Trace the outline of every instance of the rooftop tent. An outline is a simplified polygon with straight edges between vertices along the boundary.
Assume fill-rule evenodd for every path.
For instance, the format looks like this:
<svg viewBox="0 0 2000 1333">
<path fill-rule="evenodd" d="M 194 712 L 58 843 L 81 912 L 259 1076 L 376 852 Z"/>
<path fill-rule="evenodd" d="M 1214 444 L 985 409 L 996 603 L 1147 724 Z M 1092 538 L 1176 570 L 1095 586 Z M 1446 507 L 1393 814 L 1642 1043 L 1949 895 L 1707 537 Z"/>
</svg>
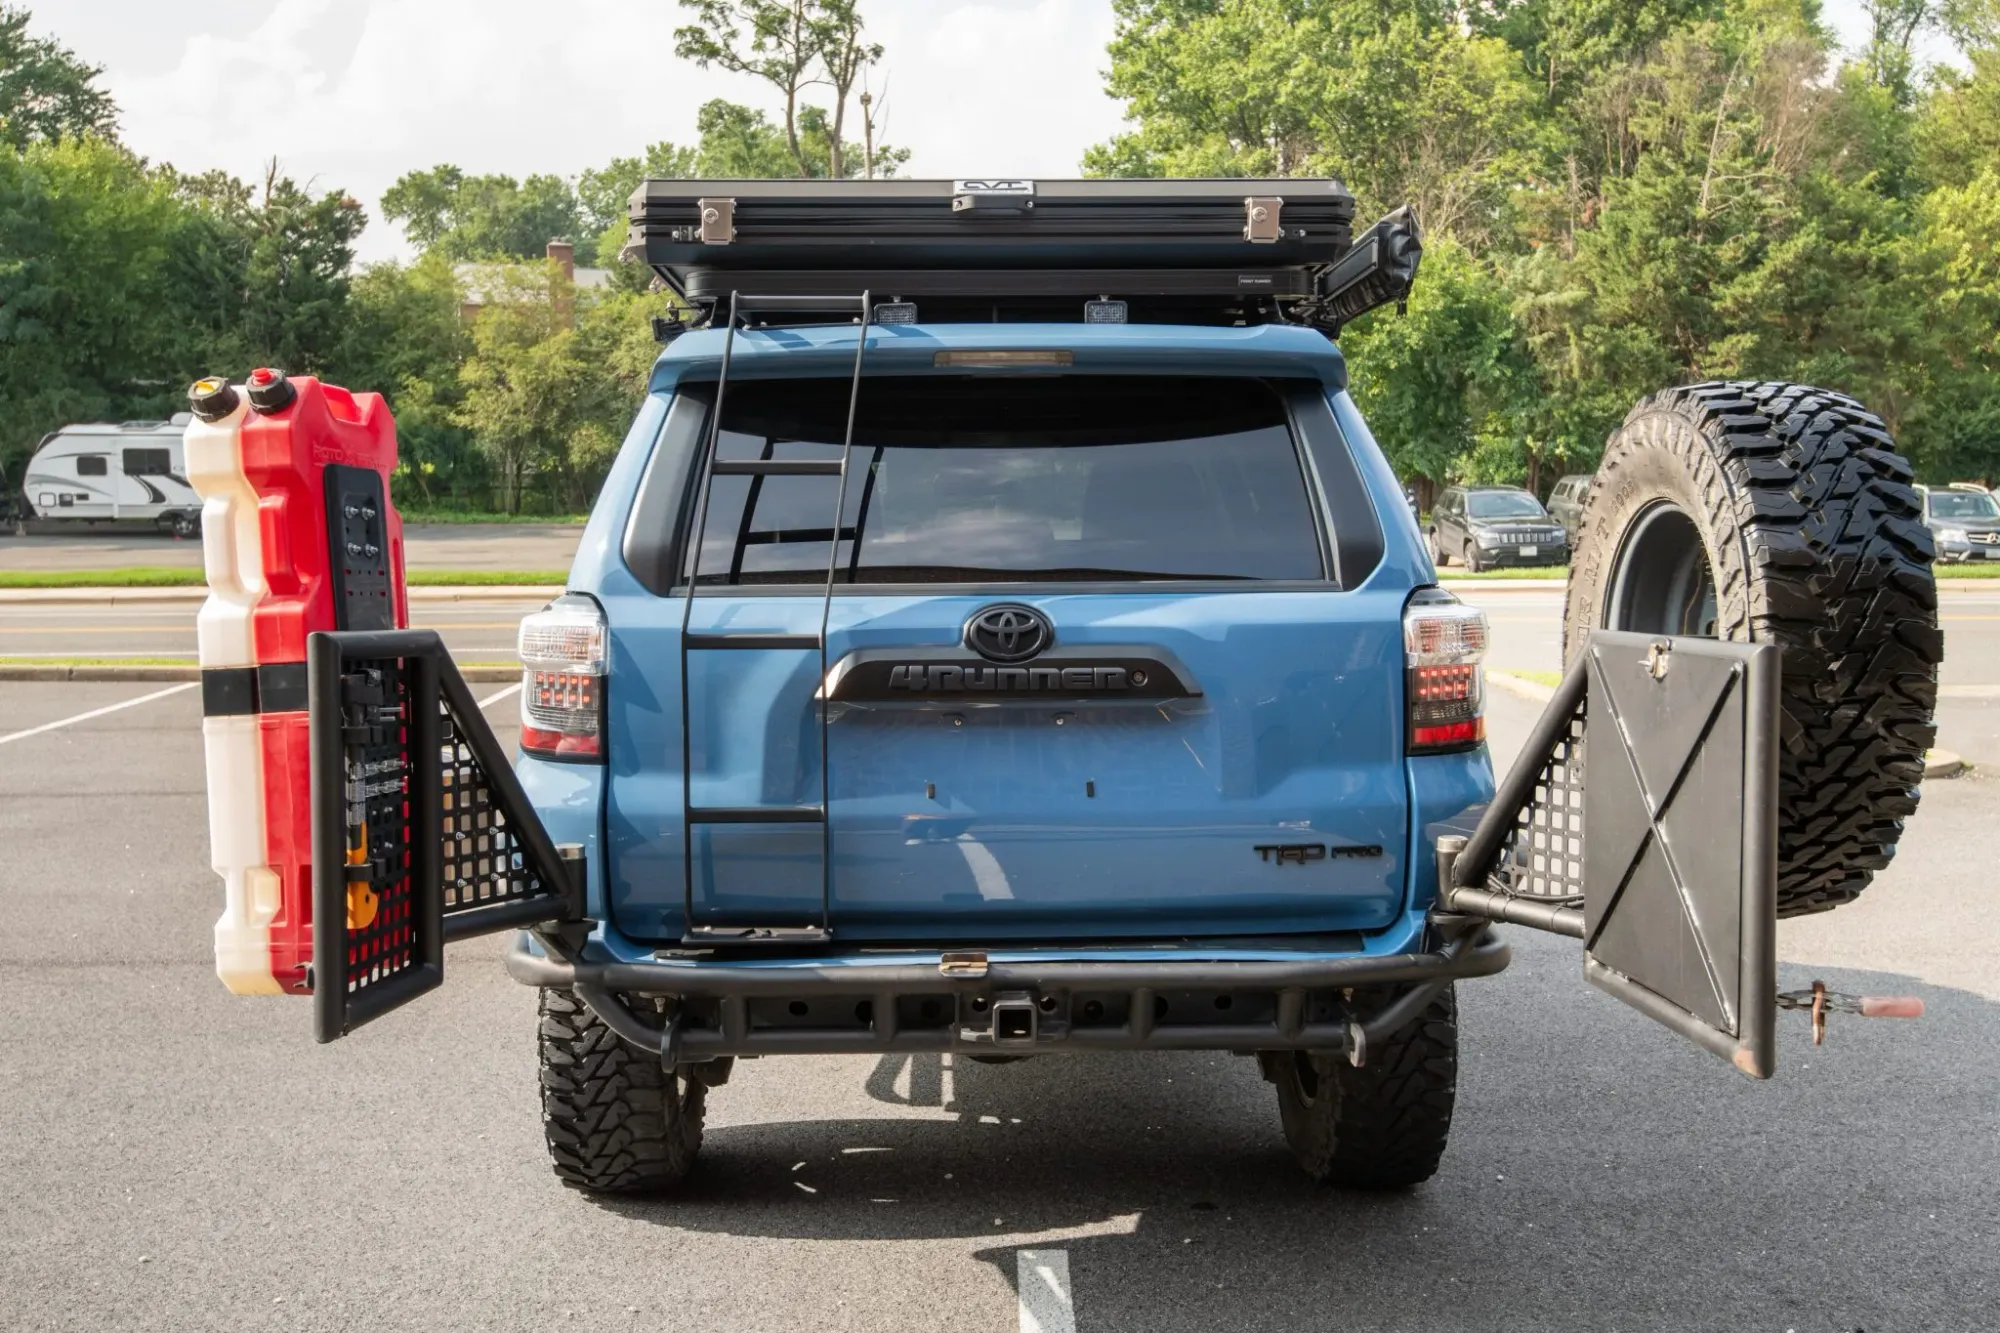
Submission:
<svg viewBox="0 0 2000 1333">
<path fill-rule="evenodd" d="M 1335 333 L 1348 318 L 1406 295 L 1421 251 L 1415 224 L 1405 208 L 1355 238 L 1353 196 L 1331 179 L 1105 180 L 647 181 L 633 193 L 627 250 L 708 319 L 732 296 L 855 297 L 914 303 L 928 322 L 1079 320 L 1086 302 L 1109 302 L 1118 316 L 1140 321 L 1206 324 L 1304 323 Z"/>
</svg>

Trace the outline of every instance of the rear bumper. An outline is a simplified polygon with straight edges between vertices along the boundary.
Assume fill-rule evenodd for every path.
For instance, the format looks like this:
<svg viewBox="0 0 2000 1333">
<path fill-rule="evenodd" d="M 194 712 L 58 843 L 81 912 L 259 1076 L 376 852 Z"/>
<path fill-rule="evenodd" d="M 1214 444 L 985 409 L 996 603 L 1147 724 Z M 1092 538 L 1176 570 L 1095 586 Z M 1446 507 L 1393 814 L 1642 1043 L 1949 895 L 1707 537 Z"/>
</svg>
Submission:
<svg viewBox="0 0 2000 1333">
<path fill-rule="evenodd" d="M 1309 953 L 1252 960 L 1171 956 L 1135 962 L 1052 958 L 945 966 L 956 954 L 886 964 L 683 961 L 588 962 L 532 952 L 523 936 L 505 959 L 510 976 L 525 984 L 574 990 L 622 1037 L 675 1063 L 743 1055 L 960 1051 L 990 1054 L 1139 1049 L 1234 1050 L 1298 1049 L 1360 1051 L 1404 1024 L 1451 980 L 1497 974 L 1512 960 L 1509 948 L 1479 926 L 1457 921 L 1454 935 L 1433 952 L 1378 955 Z M 621 996 L 670 997 L 665 1012 L 646 1002 L 634 1013 Z M 1351 990 L 1400 987 L 1395 998 L 1350 996 Z"/>
</svg>

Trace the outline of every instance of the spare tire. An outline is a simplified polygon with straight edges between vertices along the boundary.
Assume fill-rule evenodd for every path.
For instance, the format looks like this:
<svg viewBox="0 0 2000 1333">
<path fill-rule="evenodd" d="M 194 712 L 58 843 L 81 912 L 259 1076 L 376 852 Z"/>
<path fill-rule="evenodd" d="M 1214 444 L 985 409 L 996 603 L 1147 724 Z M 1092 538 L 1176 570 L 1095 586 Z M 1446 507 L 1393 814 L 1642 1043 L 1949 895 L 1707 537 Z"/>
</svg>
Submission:
<svg viewBox="0 0 2000 1333">
<path fill-rule="evenodd" d="M 1905 818 L 1915 810 L 1925 753 L 1933 741 L 1937 668 L 1942 656 L 1930 533 L 1923 523 L 1911 471 L 1879 419 L 1847 395 L 1797 384 L 1746 381 L 1703 383 L 1642 399 L 1610 438 L 1584 508 L 1565 602 L 1565 659 L 1573 664 L 1593 627 L 1782 644 L 1778 888 L 1780 917 L 1828 910 L 1854 899 L 1893 855 Z"/>
</svg>

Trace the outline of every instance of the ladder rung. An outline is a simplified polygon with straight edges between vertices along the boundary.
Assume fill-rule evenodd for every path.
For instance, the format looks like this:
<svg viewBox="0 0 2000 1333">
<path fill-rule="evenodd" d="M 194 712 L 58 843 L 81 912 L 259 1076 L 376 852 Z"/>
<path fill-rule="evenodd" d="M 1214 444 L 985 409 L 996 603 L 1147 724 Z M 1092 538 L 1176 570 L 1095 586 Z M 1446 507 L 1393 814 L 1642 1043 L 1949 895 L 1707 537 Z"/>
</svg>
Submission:
<svg viewBox="0 0 2000 1333">
<path fill-rule="evenodd" d="M 732 297 L 737 314 L 768 312 L 819 313 L 850 312 L 858 316 L 868 311 L 869 294 L 812 295 L 751 294 L 735 293 Z"/>
<path fill-rule="evenodd" d="M 688 812 L 689 823 L 696 824 L 824 823 L 826 814 L 821 807 L 757 807 L 691 807 Z"/>
<path fill-rule="evenodd" d="M 741 461 L 717 461 L 712 466 L 712 474 L 719 476 L 737 475 L 758 476 L 839 476 L 843 470 L 839 460 L 745 460 Z"/>
<path fill-rule="evenodd" d="M 689 633 L 685 639 L 685 645 L 689 650 L 712 649 L 817 649 L 822 644 L 818 634 L 797 634 L 744 632 L 740 633 Z"/>
<path fill-rule="evenodd" d="M 787 544 L 811 542 L 823 542 L 834 540 L 836 536 L 835 530 L 830 528 L 777 530 L 747 533 L 742 539 L 743 545 Z M 855 539 L 855 528 L 845 527 L 838 530 L 838 540 L 850 541 Z"/>
</svg>

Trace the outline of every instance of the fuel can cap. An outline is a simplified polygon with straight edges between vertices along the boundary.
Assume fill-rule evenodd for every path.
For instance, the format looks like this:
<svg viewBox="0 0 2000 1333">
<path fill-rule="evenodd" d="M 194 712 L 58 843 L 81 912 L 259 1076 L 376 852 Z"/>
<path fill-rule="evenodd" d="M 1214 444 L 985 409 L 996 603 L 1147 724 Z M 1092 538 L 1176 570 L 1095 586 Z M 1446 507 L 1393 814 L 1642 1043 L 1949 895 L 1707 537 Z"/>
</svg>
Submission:
<svg viewBox="0 0 2000 1333">
<path fill-rule="evenodd" d="M 252 407 L 259 412 L 267 415 L 281 411 L 296 401 L 297 393 L 282 371 L 267 367 L 258 367 L 251 372 L 247 380 L 247 395 Z"/>
<path fill-rule="evenodd" d="M 238 393 L 225 377 L 210 376 L 197 381 L 189 388 L 187 396 L 192 410 L 200 420 L 211 423 L 222 420 L 234 410 L 240 401 Z"/>
</svg>

